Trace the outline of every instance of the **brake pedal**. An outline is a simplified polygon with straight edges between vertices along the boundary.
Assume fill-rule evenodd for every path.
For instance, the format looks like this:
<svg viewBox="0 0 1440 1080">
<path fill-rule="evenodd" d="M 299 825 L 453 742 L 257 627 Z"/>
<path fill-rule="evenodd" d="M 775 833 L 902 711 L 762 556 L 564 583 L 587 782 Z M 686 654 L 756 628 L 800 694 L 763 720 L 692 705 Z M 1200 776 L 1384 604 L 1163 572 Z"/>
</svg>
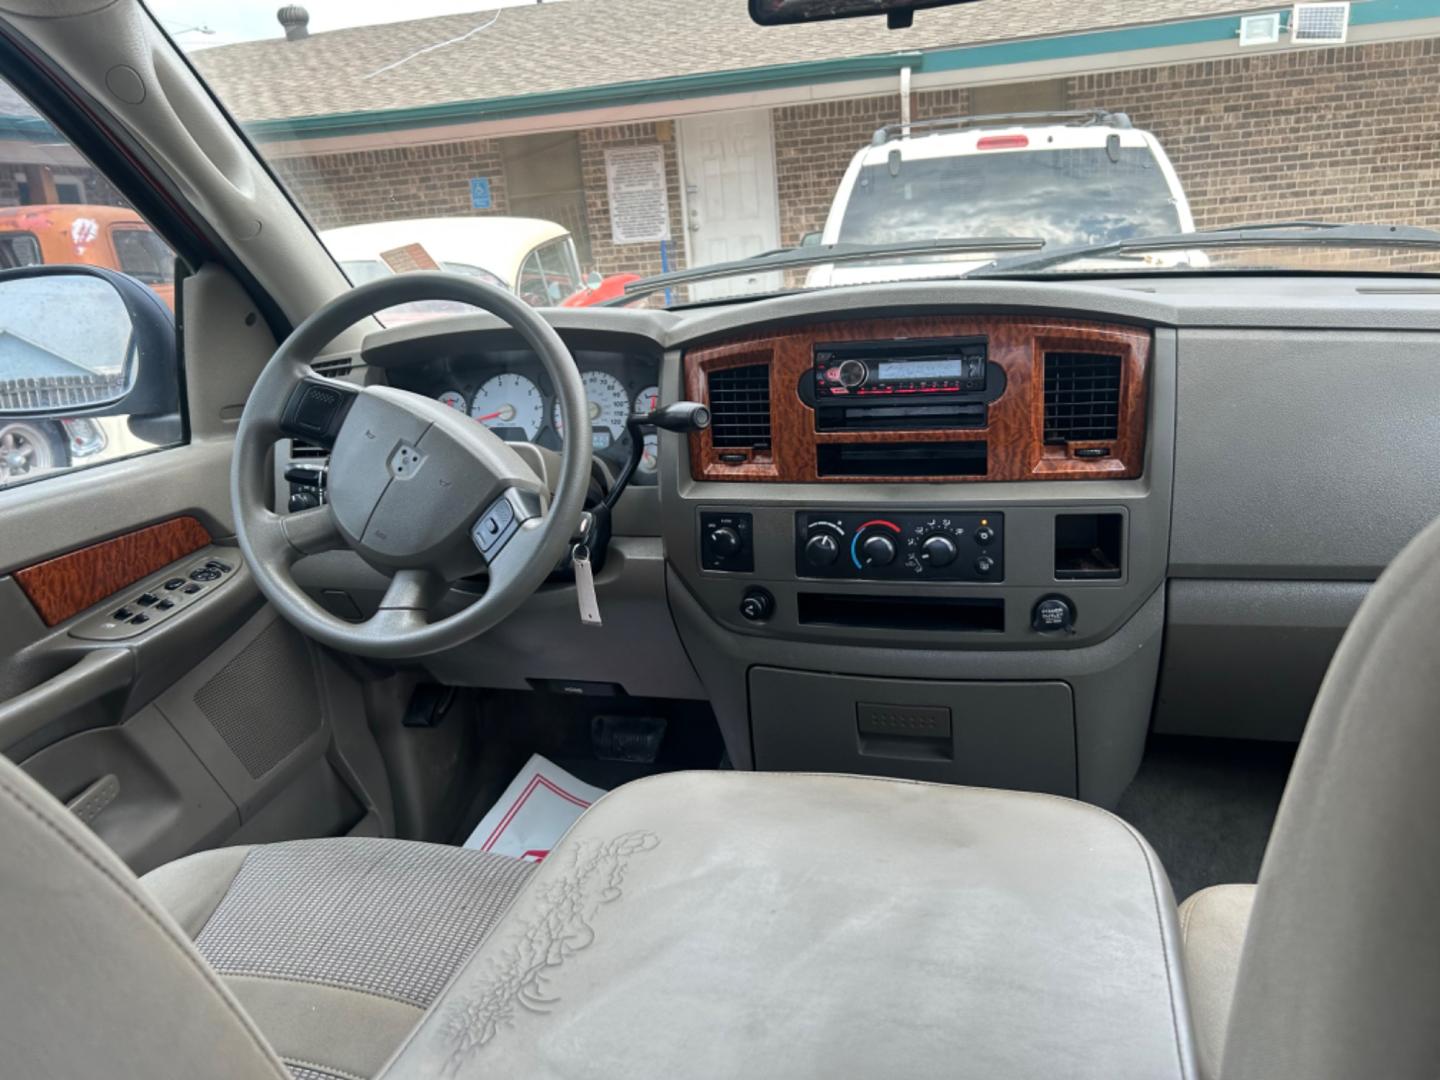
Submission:
<svg viewBox="0 0 1440 1080">
<path fill-rule="evenodd" d="M 594 755 L 598 760 L 633 763 L 652 764 L 656 761 L 666 729 L 667 720 L 662 717 L 596 715 L 591 722 L 592 747 Z"/>
</svg>

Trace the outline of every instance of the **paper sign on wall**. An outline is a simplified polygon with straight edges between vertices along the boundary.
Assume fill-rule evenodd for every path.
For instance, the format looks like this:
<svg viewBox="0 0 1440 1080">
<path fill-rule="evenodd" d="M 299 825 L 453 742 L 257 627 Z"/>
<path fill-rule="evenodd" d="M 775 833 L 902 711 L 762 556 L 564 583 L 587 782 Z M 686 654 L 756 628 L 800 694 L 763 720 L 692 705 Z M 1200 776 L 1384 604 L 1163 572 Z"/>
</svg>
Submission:
<svg viewBox="0 0 1440 1080">
<path fill-rule="evenodd" d="M 612 239 L 618 245 L 667 241 L 671 238 L 666 171 L 663 146 L 655 145 L 608 149 L 605 156 Z"/>
</svg>

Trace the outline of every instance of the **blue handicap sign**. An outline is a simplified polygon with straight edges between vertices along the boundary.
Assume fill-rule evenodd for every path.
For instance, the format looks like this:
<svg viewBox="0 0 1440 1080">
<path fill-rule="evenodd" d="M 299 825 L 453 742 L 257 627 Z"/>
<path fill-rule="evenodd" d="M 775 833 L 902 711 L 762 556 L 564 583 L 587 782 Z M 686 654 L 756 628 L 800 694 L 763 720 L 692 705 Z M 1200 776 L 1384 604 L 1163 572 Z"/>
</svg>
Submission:
<svg viewBox="0 0 1440 1080">
<path fill-rule="evenodd" d="M 488 177 L 477 177 L 470 180 L 470 197 L 472 208 L 477 209 L 488 209 L 492 208 L 491 183 Z"/>
</svg>

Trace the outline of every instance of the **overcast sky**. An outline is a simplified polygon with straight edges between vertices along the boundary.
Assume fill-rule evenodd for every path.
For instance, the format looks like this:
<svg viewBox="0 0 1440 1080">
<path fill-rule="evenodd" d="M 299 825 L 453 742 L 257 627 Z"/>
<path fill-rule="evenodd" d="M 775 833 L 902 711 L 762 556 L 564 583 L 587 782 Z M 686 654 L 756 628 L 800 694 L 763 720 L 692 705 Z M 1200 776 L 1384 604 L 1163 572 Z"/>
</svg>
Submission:
<svg viewBox="0 0 1440 1080">
<path fill-rule="evenodd" d="M 279 37 L 283 33 L 275 15 L 284 0 L 145 0 L 153 13 L 184 49 L 197 49 L 263 38 Z M 310 14 L 309 30 L 316 33 L 348 27 L 478 11 L 535 2 L 531 0 L 306 0 L 303 4 Z"/>
</svg>

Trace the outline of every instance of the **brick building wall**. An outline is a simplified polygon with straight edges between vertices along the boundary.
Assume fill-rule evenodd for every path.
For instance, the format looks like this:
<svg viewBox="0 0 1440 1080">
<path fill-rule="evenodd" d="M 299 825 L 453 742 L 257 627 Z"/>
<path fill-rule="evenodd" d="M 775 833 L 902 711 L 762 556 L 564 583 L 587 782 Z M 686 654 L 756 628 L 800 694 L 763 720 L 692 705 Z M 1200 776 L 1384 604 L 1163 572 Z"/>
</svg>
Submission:
<svg viewBox="0 0 1440 1080">
<path fill-rule="evenodd" d="M 1440 227 L 1440 112 L 1432 108 L 1440 81 L 1440 39 L 1242 55 L 1229 59 L 1072 77 L 1064 82 L 1070 108 L 1101 106 L 1129 113 L 1136 124 L 1157 134 L 1175 164 L 1200 228 L 1250 221 L 1317 218 L 1406 222 Z M 477 175 L 492 177 L 495 213 L 506 213 L 504 169 L 497 142 L 477 141 L 282 160 L 276 166 L 320 227 L 406 216 L 470 214 L 468 178 Z M 900 121 L 898 94 L 776 108 L 772 115 L 781 243 L 790 246 L 822 225 L 848 161 L 880 126 Z M 593 265 L 603 273 L 659 271 L 660 245 L 615 245 L 611 239 L 604 159 L 606 148 L 658 143 L 665 147 L 672 235 L 668 259 L 672 269 L 684 265 L 684 227 L 676 125 L 661 122 L 582 129 L 578 134 Z M 964 89 L 918 92 L 911 98 L 914 119 L 967 113 L 972 95 Z"/>
<path fill-rule="evenodd" d="M 660 272 L 662 267 L 660 243 L 616 245 L 612 236 L 605 158 L 606 149 L 658 144 L 664 147 L 671 240 L 665 245 L 669 269 L 683 269 L 685 224 L 682 213 L 681 180 L 674 124 L 665 124 L 663 133 L 654 122 L 586 129 L 580 132 L 580 156 L 593 267 L 603 275 L 630 272 L 646 275 Z"/>
<path fill-rule="evenodd" d="M 773 115 L 781 246 L 797 245 L 806 233 L 822 229 L 834 195 L 854 153 L 869 142 L 877 128 L 901 122 L 899 94 L 818 103 L 775 109 Z M 911 94 L 912 120 L 962 115 L 967 111 L 968 93 L 964 88 Z"/>
<path fill-rule="evenodd" d="M 273 166 L 317 228 L 416 217 L 461 216 L 506 212 L 504 173 L 497 144 L 491 140 L 474 140 L 313 156 L 271 158 Z M 471 208 L 470 178 L 490 177 L 492 206 L 488 212 Z M 284 147 L 267 147 L 272 154 Z"/>
<path fill-rule="evenodd" d="M 1101 105 L 1128 112 L 1135 123 L 1157 135 L 1175 165 L 1200 228 L 1269 220 L 1318 219 L 1393 221 L 1440 226 L 1440 114 L 1434 108 L 1440 83 L 1440 40 L 1425 40 L 1288 51 L 1216 61 L 1085 76 L 1069 80 L 1073 107 Z"/>
</svg>

